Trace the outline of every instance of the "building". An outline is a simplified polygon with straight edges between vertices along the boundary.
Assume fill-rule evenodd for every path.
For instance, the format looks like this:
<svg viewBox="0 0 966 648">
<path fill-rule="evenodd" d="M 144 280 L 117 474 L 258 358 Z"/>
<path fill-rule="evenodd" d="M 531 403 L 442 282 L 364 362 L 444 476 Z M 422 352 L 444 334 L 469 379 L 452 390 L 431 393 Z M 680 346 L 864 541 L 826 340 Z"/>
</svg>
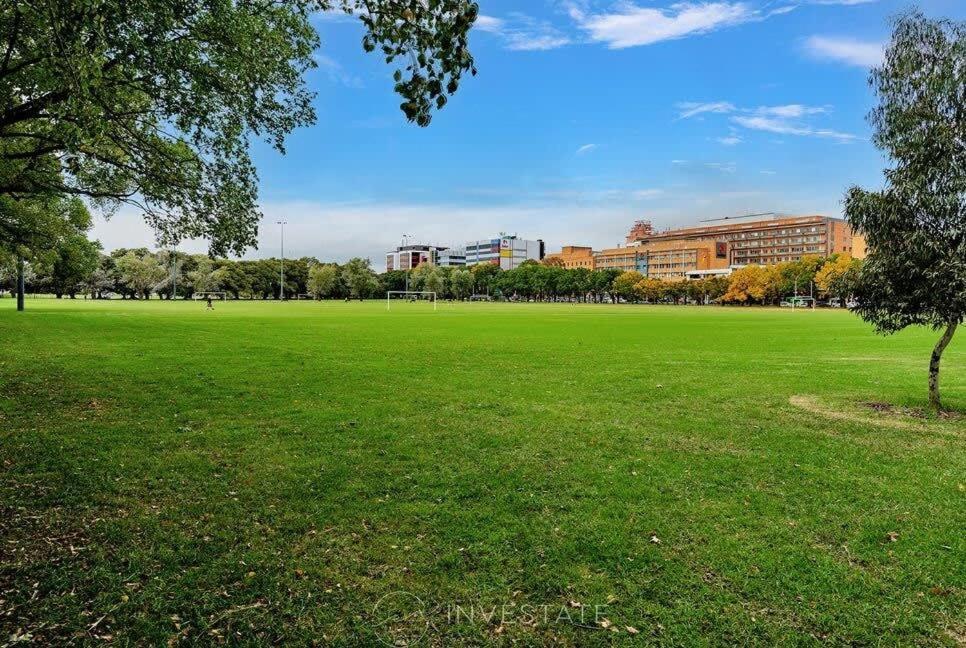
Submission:
<svg viewBox="0 0 966 648">
<path fill-rule="evenodd" d="M 738 266 L 752 264 L 766 265 L 798 260 L 805 255 L 827 256 L 837 253 L 853 254 L 853 238 L 851 230 L 843 220 L 819 215 L 799 216 L 757 215 L 753 216 L 721 219 L 709 225 L 668 230 L 656 233 L 641 227 L 641 222 L 636 223 L 628 237 L 629 245 L 648 246 L 657 243 L 675 241 L 710 241 L 727 243 L 727 264 Z"/>
<path fill-rule="evenodd" d="M 622 271 L 636 271 L 648 277 L 665 280 L 685 279 L 692 272 L 714 270 L 726 274 L 730 272 L 727 243 L 710 239 L 696 239 L 694 240 L 670 240 L 638 243 L 638 244 L 603 250 L 595 255 L 595 269 L 616 269 Z"/>
<path fill-rule="evenodd" d="M 449 249 L 445 249 L 438 252 L 436 264 L 442 267 L 466 267 L 466 254 L 465 250 L 456 248 L 451 248 Z"/>
<path fill-rule="evenodd" d="M 843 220 L 818 215 L 785 217 L 761 214 L 755 216 L 720 219 L 713 224 L 655 232 L 651 223 L 645 220 L 635 221 L 626 238 L 626 245 L 594 252 L 588 247 L 568 246 L 552 257 L 561 259 L 566 267 L 586 267 L 593 270 L 612 269 L 623 271 L 637 271 L 646 276 L 666 280 L 692 279 L 730 274 L 733 268 L 751 264 L 765 265 L 798 260 L 806 255 L 827 256 L 837 253 L 849 254 L 858 259 L 865 256 L 865 240 L 853 233 Z"/>
<path fill-rule="evenodd" d="M 425 263 L 436 264 L 440 253 L 445 252 L 448 248 L 439 246 L 418 244 L 409 244 L 397 247 L 394 251 L 386 253 L 386 271 L 401 270 L 411 270 Z"/>
<path fill-rule="evenodd" d="M 546 254 L 545 261 L 558 259 L 564 268 L 572 269 L 577 268 L 585 268 L 589 270 L 593 270 L 595 266 L 595 253 L 591 247 L 573 246 L 564 246 L 559 253 Z"/>
<path fill-rule="evenodd" d="M 541 261 L 545 255 L 545 246 L 543 240 L 526 240 L 513 236 L 501 235 L 500 238 L 468 242 L 465 247 L 465 261 L 467 266 L 472 266 L 482 263 L 489 263 L 500 266 L 502 270 L 512 270 L 528 260 Z"/>
</svg>

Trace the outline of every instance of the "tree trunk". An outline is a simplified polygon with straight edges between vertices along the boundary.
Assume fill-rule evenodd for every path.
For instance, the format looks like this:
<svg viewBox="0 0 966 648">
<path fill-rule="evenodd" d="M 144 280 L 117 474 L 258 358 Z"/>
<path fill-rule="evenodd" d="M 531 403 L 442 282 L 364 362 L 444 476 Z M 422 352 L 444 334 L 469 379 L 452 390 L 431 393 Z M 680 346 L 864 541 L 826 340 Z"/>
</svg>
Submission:
<svg viewBox="0 0 966 648">
<path fill-rule="evenodd" d="M 932 353 L 929 368 L 929 399 L 931 407 L 937 412 L 942 410 L 940 397 L 939 380 L 940 363 L 942 355 L 952 338 L 958 325 L 958 321 L 954 320 L 948 323 L 946 330 L 936 345 Z"/>
<path fill-rule="evenodd" d="M 17 311 L 24 311 L 25 278 L 24 275 L 24 261 L 23 257 L 18 257 L 17 262 Z"/>
</svg>

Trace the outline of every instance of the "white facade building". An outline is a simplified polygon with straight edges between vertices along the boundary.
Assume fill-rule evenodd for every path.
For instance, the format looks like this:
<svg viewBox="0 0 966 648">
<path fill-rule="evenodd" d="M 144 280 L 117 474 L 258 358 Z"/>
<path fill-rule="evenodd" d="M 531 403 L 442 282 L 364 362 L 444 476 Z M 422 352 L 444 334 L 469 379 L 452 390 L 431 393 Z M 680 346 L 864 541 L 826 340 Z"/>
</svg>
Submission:
<svg viewBox="0 0 966 648">
<path fill-rule="evenodd" d="M 437 265 L 444 267 L 462 267 L 466 266 L 466 255 L 465 250 L 456 248 L 441 250 L 437 256 Z"/>
<path fill-rule="evenodd" d="M 467 243 L 465 247 L 465 262 L 467 266 L 472 266 L 482 263 L 491 263 L 497 265 L 504 270 L 515 269 L 525 261 L 530 260 L 541 261 L 545 255 L 545 246 L 543 240 L 527 240 L 511 236 L 504 235 L 499 238 L 480 240 Z"/>
</svg>

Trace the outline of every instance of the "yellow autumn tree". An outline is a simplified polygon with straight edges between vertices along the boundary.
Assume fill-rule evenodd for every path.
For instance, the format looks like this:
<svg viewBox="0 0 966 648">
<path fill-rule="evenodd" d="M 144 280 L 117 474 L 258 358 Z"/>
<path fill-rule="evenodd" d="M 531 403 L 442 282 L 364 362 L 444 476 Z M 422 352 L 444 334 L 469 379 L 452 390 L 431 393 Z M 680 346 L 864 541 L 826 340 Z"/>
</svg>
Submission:
<svg viewBox="0 0 966 648">
<path fill-rule="evenodd" d="M 773 273 L 768 268 L 757 265 L 749 265 L 736 270 L 732 273 L 727 291 L 721 299 L 726 302 L 746 304 L 751 303 L 763 303 L 769 292 Z"/>
<path fill-rule="evenodd" d="M 862 261 L 853 258 L 848 255 L 840 255 L 826 262 L 818 271 L 815 276 L 815 284 L 822 295 L 838 297 L 844 300 L 850 296 L 854 287 Z"/>
<path fill-rule="evenodd" d="M 634 287 L 644 278 L 641 273 L 632 270 L 624 272 L 615 279 L 613 283 L 613 293 L 626 300 L 636 300 L 638 296 Z"/>
</svg>

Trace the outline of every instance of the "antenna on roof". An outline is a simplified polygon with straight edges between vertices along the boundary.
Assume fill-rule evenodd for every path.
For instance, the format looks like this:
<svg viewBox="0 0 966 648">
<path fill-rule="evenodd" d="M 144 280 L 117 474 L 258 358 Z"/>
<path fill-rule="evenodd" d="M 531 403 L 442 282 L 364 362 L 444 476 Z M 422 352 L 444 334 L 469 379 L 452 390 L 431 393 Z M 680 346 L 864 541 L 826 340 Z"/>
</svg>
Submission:
<svg viewBox="0 0 966 648">
<path fill-rule="evenodd" d="M 699 222 L 712 222 L 730 220 L 748 218 L 752 217 L 767 216 L 776 216 L 776 212 L 762 212 L 760 213 L 755 213 L 736 216 L 728 216 L 720 218 L 708 219 Z"/>
</svg>

